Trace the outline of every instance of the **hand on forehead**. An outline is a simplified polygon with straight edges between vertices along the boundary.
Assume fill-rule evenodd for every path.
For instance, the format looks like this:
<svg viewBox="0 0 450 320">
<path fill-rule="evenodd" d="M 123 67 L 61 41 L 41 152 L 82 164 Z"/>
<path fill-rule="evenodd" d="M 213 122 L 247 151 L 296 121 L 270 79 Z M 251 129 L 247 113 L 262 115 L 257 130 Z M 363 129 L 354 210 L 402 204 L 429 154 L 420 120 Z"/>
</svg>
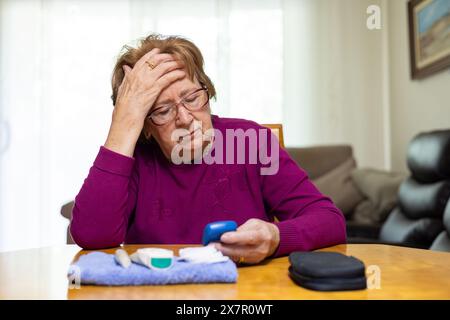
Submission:
<svg viewBox="0 0 450 320">
<path fill-rule="evenodd" d="M 161 50 L 158 48 L 154 48 L 148 52 L 143 56 L 136 62 L 135 66 L 139 65 L 143 65 L 145 63 L 151 63 L 155 67 L 164 62 L 170 61 L 177 60 L 175 55 L 167 53 L 161 53 Z"/>
<path fill-rule="evenodd" d="M 187 76 L 182 79 L 180 79 L 172 83 L 164 89 L 162 90 L 155 103 L 152 109 L 162 104 L 175 103 L 179 102 L 179 100 L 183 98 L 188 94 L 197 89 L 201 86 L 195 78 L 193 82 Z"/>
</svg>

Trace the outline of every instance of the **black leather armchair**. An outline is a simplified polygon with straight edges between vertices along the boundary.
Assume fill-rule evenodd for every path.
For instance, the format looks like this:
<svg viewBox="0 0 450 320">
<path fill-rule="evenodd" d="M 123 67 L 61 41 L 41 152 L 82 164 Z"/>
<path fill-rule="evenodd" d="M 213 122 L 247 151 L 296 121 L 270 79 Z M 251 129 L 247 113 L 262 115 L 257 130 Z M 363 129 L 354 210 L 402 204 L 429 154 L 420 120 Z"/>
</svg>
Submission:
<svg viewBox="0 0 450 320">
<path fill-rule="evenodd" d="M 450 252 L 450 201 L 448 201 L 446 208 L 444 213 L 443 222 L 445 229 L 445 230 L 441 232 L 435 240 L 430 248 L 431 250 L 442 251 Z"/>
<path fill-rule="evenodd" d="M 411 176 L 401 184 L 398 196 L 398 205 L 390 214 L 388 218 L 381 228 L 378 239 L 365 239 L 357 238 L 349 239 L 349 243 L 383 243 L 422 248 L 429 248 L 433 242 L 444 229 L 442 219 L 444 210 L 450 196 L 450 130 L 440 130 L 419 134 L 411 141 L 408 148 L 407 161 Z"/>
</svg>

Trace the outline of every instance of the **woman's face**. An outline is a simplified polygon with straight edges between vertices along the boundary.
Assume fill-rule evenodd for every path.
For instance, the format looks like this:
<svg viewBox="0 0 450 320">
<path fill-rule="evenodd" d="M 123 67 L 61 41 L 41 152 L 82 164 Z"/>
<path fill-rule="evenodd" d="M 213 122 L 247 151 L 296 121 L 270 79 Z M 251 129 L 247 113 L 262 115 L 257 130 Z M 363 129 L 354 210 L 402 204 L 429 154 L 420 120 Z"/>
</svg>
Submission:
<svg viewBox="0 0 450 320">
<path fill-rule="evenodd" d="M 199 149 L 203 150 L 207 143 L 202 141 L 203 134 L 212 127 L 209 103 L 199 111 L 190 111 L 183 106 L 183 104 L 179 104 L 176 108 L 177 113 L 174 119 L 163 125 L 156 125 L 150 121 L 149 129 L 152 137 L 155 138 L 166 158 L 171 159 L 172 151 L 176 145 L 183 146 L 183 150 L 189 150 L 189 159 L 192 160 L 194 156 L 194 149 Z M 193 82 L 187 77 L 173 83 L 162 91 L 152 108 L 151 112 L 163 105 L 174 104 L 178 103 L 189 94 L 202 87 L 195 78 Z M 184 129 L 188 131 L 178 131 L 184 134 L 188 132 L 192 135 L 184 137 L 175 142 L 172 138 L 172 134 L 178 129 Z M 177 134 L 175 137 L 181 135 Z"/>
</svg>

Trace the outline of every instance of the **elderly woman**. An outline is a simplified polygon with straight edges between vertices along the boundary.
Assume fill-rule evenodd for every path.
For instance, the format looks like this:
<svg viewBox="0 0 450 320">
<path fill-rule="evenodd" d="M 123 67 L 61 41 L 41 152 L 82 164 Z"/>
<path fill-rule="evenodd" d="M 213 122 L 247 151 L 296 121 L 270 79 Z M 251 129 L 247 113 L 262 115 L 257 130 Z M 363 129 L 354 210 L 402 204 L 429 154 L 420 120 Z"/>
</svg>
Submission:
<svg viewBox="0 0 450 320">
<path fill-rule="evenodd" d="M 285 255 L 298 250 L 305 251 L 346 242 L 345 221 L 342 214 L 328 198 L 321 194 L 308 177 L 270 135 L 260 134 L 265 128 L 252 121 L 221 117 L 211 114 L 209 102 L 216 94 L 213 84 L 203 69 L 203 58 L 198 48 L 191 42 L 180 37 L 165 37 L 158 35 L 151 35 L 140 41 L 138 48 L 127 47 L 116 63 L 112 79 L 112 98 L 114 106 L 109 133 L 94 162 L 75 201 L 70 229 L 73 238 L 77 244 L 86 249 L 97 249 L 117 246 L 123 243 L 148 244 L 197 244 L 201 242 L 203 227 L 212 221 L 235 220 L 239 226 L 237 231 L 224 233 L 215 247 L 235 261 L 251 264 L 260 262 L 266 258 Z M 232 144 L 241 133 L 241 141 L 249 141 L 241 145 Z"/>
</svg>

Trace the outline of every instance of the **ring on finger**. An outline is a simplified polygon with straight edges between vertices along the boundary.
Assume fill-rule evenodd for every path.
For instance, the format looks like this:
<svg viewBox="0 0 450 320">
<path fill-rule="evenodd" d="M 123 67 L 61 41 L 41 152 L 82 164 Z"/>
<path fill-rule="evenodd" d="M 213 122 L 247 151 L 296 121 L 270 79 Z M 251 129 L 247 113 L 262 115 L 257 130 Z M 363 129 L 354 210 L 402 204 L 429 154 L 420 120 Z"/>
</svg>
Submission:
<svg viewBox="0 0 450 320">
<path fill-rule="evenodd" d="M 153 70 L 156 66 L 154 63 L 148 60 L 145 62 L 150 68 L 151 69 Z"/>
</svg>

